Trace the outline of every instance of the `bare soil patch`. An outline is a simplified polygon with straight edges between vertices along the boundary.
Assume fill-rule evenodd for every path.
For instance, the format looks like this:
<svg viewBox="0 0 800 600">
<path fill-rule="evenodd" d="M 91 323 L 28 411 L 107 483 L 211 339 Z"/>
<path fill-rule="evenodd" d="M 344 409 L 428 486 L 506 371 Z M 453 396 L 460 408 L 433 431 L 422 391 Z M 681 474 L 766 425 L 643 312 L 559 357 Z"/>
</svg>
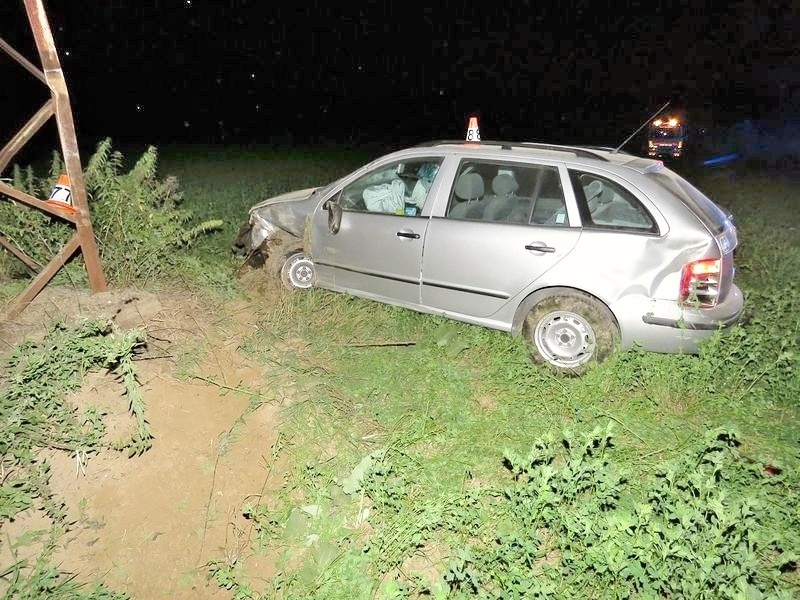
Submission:
<svg viewBox="0 0 800 600">
<path fill-rule="evenodd" d="M 248 412 L 249 397 L 236 389 L 264 390 L 267 395 L 269 374 L 237 349 L 242 338 L 251 332 L 249 304 L 237 301 L 223 307 L 208 307 L 196 298 L 179 294 L 155 294 L 139 290 L 125 290 L 100 293 L 54 287 L 45 289 L 17 319 L 0 323 L 0 354 L 5 354 L 21 340 L 40 338 L 56 319 L 69 323 L 83 318 L 108 317 L 121 329 L 145 328 L 149 342 L 148 354 L 136 363 L 149 422 L 156 438 L 150 450 L 134 459 L 110 449 L 86 458 L 52 450 L 47 457 L 52 467 L 51 486 L 56 495 L 65 501 L 72 527 L 60 541 L 55 563 L 82 581 L 101 580 L 112 589 L 126 592 L 135 598 L 227 598 L 231 596 L 208 579 L 208 564 L 213 561 L 247 561 L 248 573 L 268 578 L 275 572 L 270 560 L 249 555 L 250 524 L 241 516 L 245 502 L 256 503 L 283 480 L 279 465 L 271 464 L 277 433 L 277 404 L 267 402 Z M 106 374 L 88 375 L 81 390 L 70 398 L 78 407 L 89 403 L 107 412 L 109 442 L 121 438 L 133 424 L 121 386 Z M 40 514 L 32 513 L 0 525 L 0 535 L 4 541 L 45 525 Z M 179 366 L 193 353 L 196 368 L 189 370 L 202 376 L 181 375 Z M 6 543 L 0 545 L 2 565 L 13 561 Z"/>
</svg>

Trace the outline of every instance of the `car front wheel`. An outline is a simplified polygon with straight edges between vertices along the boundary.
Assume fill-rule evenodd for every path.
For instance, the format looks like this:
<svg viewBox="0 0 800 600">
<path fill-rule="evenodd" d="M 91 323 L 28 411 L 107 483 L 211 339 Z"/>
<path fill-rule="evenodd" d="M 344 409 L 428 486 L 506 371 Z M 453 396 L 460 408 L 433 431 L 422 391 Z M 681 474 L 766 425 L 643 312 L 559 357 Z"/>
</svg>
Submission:
<svg viewBox="0 0 800 600">
<path fill-rule="evenodd" d="M 287 257 L 281 269 L 281 280 L 287 288 L 294 289 L 307 289 L 313 286 L 316 274 L 314 262 L 305 253 L 299 252 Z"/>
<path fill-rule="evenodd" d="M 524 320 L 522 331 L 535 361 L 547 365 L 558 372 L 578 375 L 584 372 L 590 364 L 604 360 L 615 350 L 619 339 L 619 329 L 612 314 L 604 304 L 587 294 L 575 290 L 562 289 L 551 291 L 535 302 Z"/>
</svg>

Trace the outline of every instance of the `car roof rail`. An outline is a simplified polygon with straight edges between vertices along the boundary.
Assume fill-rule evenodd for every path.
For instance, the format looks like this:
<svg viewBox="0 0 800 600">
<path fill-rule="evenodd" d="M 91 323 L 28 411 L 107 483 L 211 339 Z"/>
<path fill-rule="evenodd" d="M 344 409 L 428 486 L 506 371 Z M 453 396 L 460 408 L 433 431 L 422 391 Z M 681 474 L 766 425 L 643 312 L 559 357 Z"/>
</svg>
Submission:
<svg viewBox="0 0 800 600">
<path fill-rule="evenodd" d="M 603 150 L 602 148 L 596 147 L 583 147 L 567 146 L 530 142 L 524 142 L 522 143 L 516 144 L 524 147 L 572 153 L 578 157 L 595 159 L 608 162 L 608 159 L 597 153 L 591 150 Z"/>
<path fill-rule="evenodd" d="M 417 147 L 430 147 L 444 145 L 454 145 L 475 147 L 476 146 L 486 146 L 499 147 L 505 149 L 521 148 L 538 149 L 570 153 L 582 158 L 589 158 L 609 162 L 608 159 L 595 151 L 610 151 L 610 148 L 600 147 L 584 147 L 566 146 L 533 142 L 479 141 L 481 142 L 468 142 L 464 140 L 435 140 L 418 144 Z"/>
</svg>

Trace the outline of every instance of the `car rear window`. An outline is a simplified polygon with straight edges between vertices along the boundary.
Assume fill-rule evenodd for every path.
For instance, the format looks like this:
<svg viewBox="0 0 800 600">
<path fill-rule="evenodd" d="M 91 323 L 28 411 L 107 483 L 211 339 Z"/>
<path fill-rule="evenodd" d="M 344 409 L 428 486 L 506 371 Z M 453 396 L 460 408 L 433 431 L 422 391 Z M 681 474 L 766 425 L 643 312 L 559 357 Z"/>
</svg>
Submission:
<svg viewBox="0 0 800 600">
<path fill-rule="evenodd" d="M 658 183 L 680 199 L 701 221 L 713 234 L 719 234 L 725 231 L 730 223 L 728 216 L 720 207 L 693 185 L 675 173 L 662 172 L 650 173 L 646 176 Z"/>
<path fill-rule="evenodd" d="M 639 200 L 628 190 L 619 184 L 607 178 L 588 172 L 577 171 L 570 169 L 570 178 L 576 197 L 583 227 L 642 233 L 659 233 L 655 221 Z"/>
</svg>

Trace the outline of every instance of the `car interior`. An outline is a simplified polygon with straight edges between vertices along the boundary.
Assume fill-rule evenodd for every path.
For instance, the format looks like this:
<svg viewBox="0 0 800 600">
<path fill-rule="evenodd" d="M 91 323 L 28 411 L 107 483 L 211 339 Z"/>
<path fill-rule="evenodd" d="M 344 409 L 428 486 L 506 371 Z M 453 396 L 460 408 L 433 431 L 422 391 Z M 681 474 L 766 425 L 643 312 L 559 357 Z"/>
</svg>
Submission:
<svg viewBox="0 0 800 600">
<path fill-rule="evenodd" d="M 656 232 L 655 221 L 641 203 L 627 190 L 617 183 L 602 177 L 589 173 L 570 172 L 584 226 L 606 229 Z"/>
<path fill-rule="evenodd" d="M 462 165 L 452 193 L 448 213 L 449 218 L 511 223 L 567 226 L 566 207 L 557 168 L 543 165 L 510 165 L 465 161 Z"/>
</svg>

